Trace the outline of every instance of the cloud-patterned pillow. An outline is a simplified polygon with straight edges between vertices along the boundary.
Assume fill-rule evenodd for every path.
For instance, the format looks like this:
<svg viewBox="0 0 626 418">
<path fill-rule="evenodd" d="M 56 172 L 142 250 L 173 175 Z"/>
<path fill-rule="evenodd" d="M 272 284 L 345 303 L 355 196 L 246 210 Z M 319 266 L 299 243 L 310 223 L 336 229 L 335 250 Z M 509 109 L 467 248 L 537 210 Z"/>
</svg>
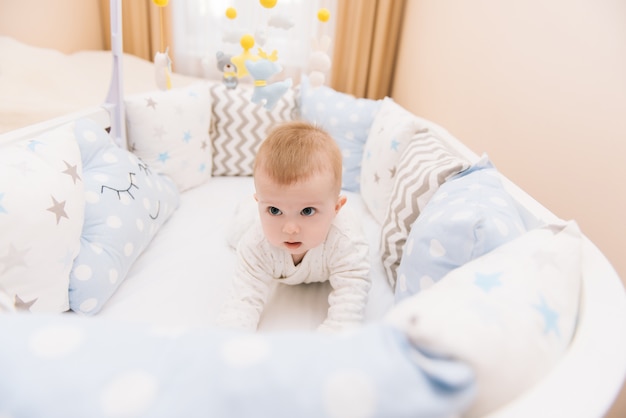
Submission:
<svg viewBox="0 0 626 418">
<path fill-rule="evenodd" d="M 360 193 L 367 207 L 379 224 L 384 223 L 400 158 L 408 144 L 416 133 L 426 131 L 426 127 L 411 113 L 396 103 L 391 98 L 385 97 L 372 123 L 364 149 L 361 170 L 361 184 Z"/>
<path fill-rule="evenodd" d="M 435 354 L 461 360 L 472 366 L 477 376 L 477 396 L 467 416 L 483 416 L 508 402 L 534 385 L 556 365 L 571 342 L 576 325 L 581 287 L 582 263 L 582 235 L 574 220 L 534 229 L 452 271 L 431 287 L 400 302 L 388 316 L 388 320 L 405 329 L 413 343 Z"/>
<path fill-rule="evenodd" d="M 73 259 L 79 252 L 85 202 L 81 155 L 74 136 L 73 122 L 38 135 L 0 145 L 0 284 L 17 309 L 35 312 L 62 312 L 69 310 L 68 293 L 69 276 Z"/>
<path fill-rule="evenodd" d="M 503 187 L 496 169 L 486 155 L 469 169 L 449 179 L 436 192 L 424 208 L 411 228 L 398 269 L 398 276 L 395 292 L 397 301 L 414 294 L 440 280 L 450 271 L 521 235 L 525 230 L 524 223 L 511 197 Z"/>
<path fill-rule="evenodd" d="M 115 145 L 110 137 L 100 126 L 87 119 L 76 121 L 75 132 L 82 156 L 86 203 L 84 225 L 80 239 L 80 251 L 74 262 L 70 277 L 69 297 L 71 309 L 76 312 L 90 315 L 98 312 L 124 280 L 130 267 L 147 246 L 162 225 L 178 207 L 179 193 L 175 184 L 168 176 L 156 173 L 145 163 L 132 153 Z"/>
<path fill-rule="evenodd" d="M 327 86 L 311 87 L 308 77 L 303 76 L 300 86 L 300 101 L 301 117 L 308 122 L 314 123 L 323 128 L 336 140 L 342 152 L 343 158 L 343 181 L 342 188 L 349 191 L 360 192 L 361 166 L 365 144 L 367 140 L 370 128 L 383 101 L 355 97 L 344 93 L 338 92 Z"/>
<path fill-rule="evenodd" d="M 280 98 L 274 107 L 270 110 L 265 109 L 262 105 L 251 102 L 254 89 L 253 85 L 240 83 L 236 89 L 228 89 L 222 81 L 210 83 L 210 92 L 212 100 L 212 117 L 210 134 L 213 151 L 213 176 L 251 176 L 255 156 L 262 142 L 271 128 L 278 123 L 299 118 L 295 90 L 291 87 Z"/>
<path fill-rule="evenodd" d="M 189 86 L 163 91 L 159 90 L 132 96 L 125 99 L 125 107 L 127 131 L 129 149 L 156 171 L 168 175 L 182 192 L 204 183 L 210 178 L 212 169 L 212 151 L 209 134 L 211 115 L 211 99 L 208 83 L 196 83 Z"/>
</svg>

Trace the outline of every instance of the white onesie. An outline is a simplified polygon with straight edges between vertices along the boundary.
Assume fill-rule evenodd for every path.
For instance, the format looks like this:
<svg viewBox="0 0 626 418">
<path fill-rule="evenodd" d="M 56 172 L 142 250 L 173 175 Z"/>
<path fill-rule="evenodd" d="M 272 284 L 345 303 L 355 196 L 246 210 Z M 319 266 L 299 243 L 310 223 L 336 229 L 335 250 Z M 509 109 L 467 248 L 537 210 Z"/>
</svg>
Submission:
<svg viewBox="0 0 626 418">
<path fill-rule="evenodd" d="M 347 208 L 343 208 L 337 215 L 330 227 L 326 240 L 319 246 L 309 250 L 299 264 L 295 267 L 291 254 L 270 244 L 264 235 L 259 220 L 243 235 L 237 246 L 238 264 L 232 287 L 231 295 L 222 308 L 217 322 L 218 326 L 250 330 L 256 330 L 265 304 L 268 298 L 271 280 L 278 280 L 282 283 L 292 285 L 307 283 L 330 281 L 332 290 L 329 296 L 329 308 L 327 317 L 318 329 L 335 331 L 362 323 L 369 290 L 371 286 L 369 255 L 368 245 L 362 230 Z"/>
</svg>

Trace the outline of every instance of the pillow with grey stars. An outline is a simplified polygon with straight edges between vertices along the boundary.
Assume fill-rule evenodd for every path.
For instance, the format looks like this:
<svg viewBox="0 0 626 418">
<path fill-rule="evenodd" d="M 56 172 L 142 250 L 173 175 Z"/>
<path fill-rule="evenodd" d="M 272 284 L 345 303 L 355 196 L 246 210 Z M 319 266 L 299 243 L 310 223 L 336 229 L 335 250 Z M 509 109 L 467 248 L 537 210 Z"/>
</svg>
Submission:
<svg viewBox="0 0 626 418">
<path fill-rule="evenodd" d="M 81 156 L 79 148 L 74 137 L 73 122 L 36 135 L 0 144 L 0 286 L 12 305 L 18 310 L 47 313 L 63 312 L 69 309 L 68 291 L 69 277 L 72 261 L 80 250 L 80 237 L 83 223 L 85 200 Z"/>
</svg>

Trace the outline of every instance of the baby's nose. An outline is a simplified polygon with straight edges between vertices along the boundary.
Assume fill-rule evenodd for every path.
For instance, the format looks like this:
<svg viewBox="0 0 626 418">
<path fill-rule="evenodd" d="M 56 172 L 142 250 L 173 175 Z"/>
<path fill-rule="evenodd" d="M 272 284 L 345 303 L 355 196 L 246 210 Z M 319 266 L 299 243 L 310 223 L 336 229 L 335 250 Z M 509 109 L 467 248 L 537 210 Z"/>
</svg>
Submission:
<svg viewBox="0 0 626 418">
<path fill-rule="evenodd" d="M 283 229 L 283 233 L 290 234 L 295 234 L 299 232 L 299 228 L 296 223 L 290 222 L 288 222 L 284 224 Z"/>
</svg>

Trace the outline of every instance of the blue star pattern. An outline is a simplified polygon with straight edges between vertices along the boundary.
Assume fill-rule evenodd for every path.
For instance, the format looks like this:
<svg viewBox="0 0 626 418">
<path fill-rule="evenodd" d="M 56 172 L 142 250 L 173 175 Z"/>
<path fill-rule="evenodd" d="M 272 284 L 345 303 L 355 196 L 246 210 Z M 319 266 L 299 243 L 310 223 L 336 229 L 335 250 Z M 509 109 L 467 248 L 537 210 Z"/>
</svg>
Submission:
<svg viewBox="0 0 626 418">
<path fill-rule="evenodd" d="M 559 314 L 549 306 L 543 295 L 539 295 L 540 301 L 538 304 L 534 304 L 533 306 L 539 313 L 543 318 L 545 325 L 544 330 L 544 334 L 549 334 L 552 330 L 556 336 L 560 336 L 558 324 Z"/>
<path fill-rule="evenodd" d="M 391 150 L 396 151 L 398 151 L 398 148 L 400 144 L 401 143 L 394 138 L 393 137 L 390 143 Z"/>
<path fill-rule="evenodd" d="M 158 160 L 163 163 L 170 159 L 169 153 L 167 152 L 161 152 L 163 153 L 159 153 Z"/>
<path fill-rule="evenodd" d="M 183 133 L 183 141 L 187 143 L 191 140 L 191 132 L 188 130 Z"/>
<path fill-rule="evenodd" d="M 35 151 L 37 146 L 42 144 L 43 143 L 37 140 L 33 139 L 28 142 L 28 148 L 32 151 L 34 152 Z"/>
<path fill-rule="evenodd" d="M 0 193 L 0 213 L 7 213 L 7 212 L 3 205 L 2 206 L 2 201 L 4 197 L 4 193 Z"/>
<path fill-rule="evenodd" d="M 489 273 L 475 272 L 474 284 L 479 287 L 485 292 L 489 292 L 495 287 L 501 286 L 503 284 L 499 278 L 501 276 L 502 272 L 493 273 Z"/>
</svg>

